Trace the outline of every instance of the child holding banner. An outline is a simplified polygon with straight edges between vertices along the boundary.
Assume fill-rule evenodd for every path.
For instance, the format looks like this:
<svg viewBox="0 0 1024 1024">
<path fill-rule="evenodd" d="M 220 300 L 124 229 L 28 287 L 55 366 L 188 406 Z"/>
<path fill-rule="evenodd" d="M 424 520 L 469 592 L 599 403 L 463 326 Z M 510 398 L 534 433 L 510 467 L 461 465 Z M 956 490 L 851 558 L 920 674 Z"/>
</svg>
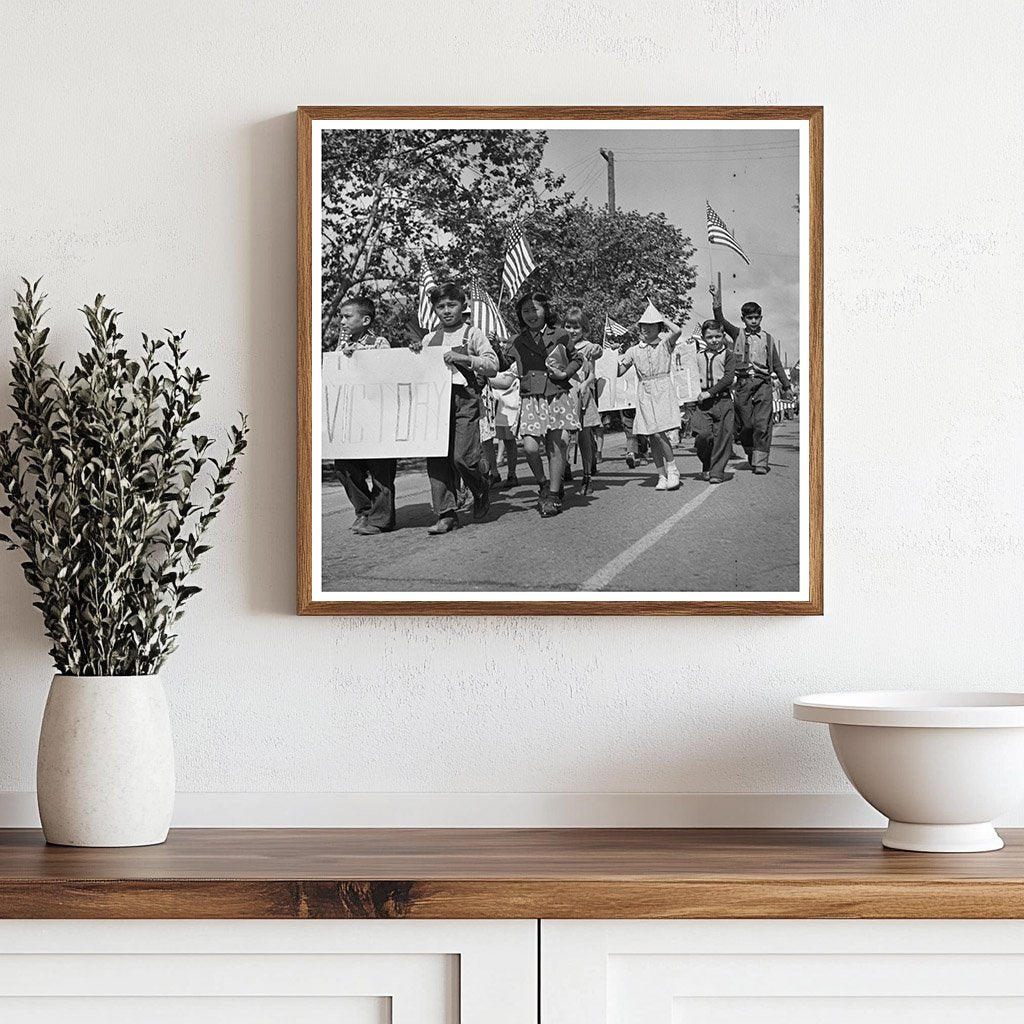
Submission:
<svg viewBox="0 0 1024 1024">
<path fill-rule="evenodd" d="M 429 300 L 442 326 L 418 344 L 409 344 L 412 351 L 420 351 L 424 345 L 444 348 L 444 361 L 452 373 L 449 449 L 446 456 L 427 457 L 427 471 L 430 482 L 433 511 L 438 520 L 426 531 L 433 536 L 449 533 L 459 526 L 457 507 L 459 476 L 463 479 L 473 495 L 472 518 L 483 519 L 490 507 L 488 472 L 483 460 L 480 429 L 480 379 L 489 380 L 498 373 L 498 357 L 484 332 L 464 321 L 468 297 L 459 285 L 448 281 L 432 291 Z"/>
<path fill-rule="evenodd" d="M 566 461 L 567 431 L 579 429 L 579 413 L 571 394 L 571 378 L 583 365 L 566 330 L 556 327 L 549 297 L 542 292 L 527 292 L 517 301 L 516 310 L 522 331 L 513 341 L 511 348 L 520 382 L 521 400 L 519 433 L 522 439 L 527 461 L 539 486 L 538 511 L 543 518 L 561 514 L 564 491 L 562 481 Z M 541 446 L 542 440 L 546 449 L 550 479 L 545 477 Z"/>
<path fill-rule="evenodd" d="M 509 424 L 514 428 L 518 420 L 518 380 L 513 371 L 505 371 L 488 380 L 481 396 L 481 436 L 484 458 L 491 486 L 511 487 L 518 483 L 515 472 L 516 458 L 514 436 L 510 431 Z M 504 442 L 509 479 L 503 483 L 498 468 L 496 438 Z M 509 438 L 511 438 L 511 453 L 509 449 Z"/>
<path fill-rule="evenodd" d="M 655 490 L 674 490 L 680 487 L 680 477 L 667 432 L 678 428 L 680 420 L 678 400 L 671 373 L 672 353 L 683 329 L 666 319 L 648 299 L 648 307 L 640 319 L 641 335 L 640 342 L 620 357 L 618 371 L 620 377 L 632 366 L 636 371 L 638 379 L 636 413 L 633 428 L 635 435 L 647 435 L 659 478 Z"/>
<path fill-rule="evenodd" d="M 714 319 L 703 322 L 701 329 L 702 339 L 698 345 L 698 360 L 700 368 L 702 389 L 696 406 L 692 413 L 689 426 L 695 435 L 695 449 L 702 466 L 701 478 L 715 484 L 724 482 L 726 466 L 731 452 L 734 427 L 734 409 L 730 390 L 735 376 L 735 354 L 733 348 L 726 344 L 723 327 Z"/>
<path fill-rule="evenodd" d="M 353 533 L 363 536 L 375 535 L 392 530 L 395 525 L 395 501 L 394 494 L 397 459 L 338 459 L 333 463 L 356 514 L 351 528 Z M 367 298 L 358 296 L 344 302 L 339 311 L 339 336 L 335 348 L 349 358 L 362 349 L 391 348 L 390 343 L 383 337 L 372 334 L 370 328 L 376 317 L 375 303 Z"/>
</svg>

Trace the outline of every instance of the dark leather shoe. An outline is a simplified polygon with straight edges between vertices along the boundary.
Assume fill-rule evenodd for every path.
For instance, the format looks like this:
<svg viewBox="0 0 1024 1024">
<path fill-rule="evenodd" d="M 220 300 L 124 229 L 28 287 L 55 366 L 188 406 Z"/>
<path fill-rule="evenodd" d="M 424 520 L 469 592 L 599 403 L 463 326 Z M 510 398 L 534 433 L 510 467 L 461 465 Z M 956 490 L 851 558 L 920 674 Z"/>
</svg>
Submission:
<svg viewBox="0 0 1024 1024">
<path fill-rule="evenodd" d="M 720 484 L 725 482 L 726 478 L 723 476 L 710 476 L 710 474 L 707 478 L 709 483 L 714 484 Z"/>
<path fill-rule="evenodd" d="M 366 523 L 353 529 L 353 533 L 357 535 L 364 536 L 378 535 L 384 532 L 381 528 Z"/>
<path fill-rule="evenodd" d="M 443 516 L 432 526 L 427 528 L 426 532 L 430 535 L 435 536 L 452 532 L 458 528 L 459 524 L 458 519 L 454 516 Z"/>
<path fill-rule="evenodd" d="M 753 468 L 753 473 L 756 475 L 767 475 L 769 471 L 769 467 L 761 465 L 754 465 Z"/>
<path fill-rule="evenodd" d="M 479 520 L 484 518 L 487 514 L 490 508 L 490 495 L 488 490 L 484 490 L 478 497 L 474 498 L 472 514 L 474 520 Z"/>
<path fill-rule="evenodd" d="M 368 517 L 364 515 L 360 515 L 354 520 L 349 529 L 354 532 L 367 525 Z"/>
</svg>

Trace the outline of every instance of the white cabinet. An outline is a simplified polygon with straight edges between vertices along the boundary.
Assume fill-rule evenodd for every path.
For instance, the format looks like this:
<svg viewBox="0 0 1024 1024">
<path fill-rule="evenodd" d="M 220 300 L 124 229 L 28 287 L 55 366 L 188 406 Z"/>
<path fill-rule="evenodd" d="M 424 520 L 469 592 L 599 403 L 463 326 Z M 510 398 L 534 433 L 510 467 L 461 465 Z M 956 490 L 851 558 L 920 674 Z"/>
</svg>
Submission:
<svg viewBox="0 0 1024 1024">
<path fill-rule="evenodd" d="M 541 1024 L 918 1024 L 1017 1024 L 1024 1019 L 1024 921 L 542 921 L 534 921 L 291 921 L 0 921 L 0 1023 L 5 1024 L 367 1024 L 538 1024 L 538 992 Z"/>
<path fill-rule="evenodd" d="M 228 1024 L 515 1024 L 537 1024 L 537 921 L 297 921 L 58 921 L 0 921 L 0 1020 L 5 1024 Z"/>
<path fill-rule="evenodd" d="M 546 1024 L 861 1024 L 1009 1024 L 1024 1021 L 1024 921 L 729 921 L 544 921 L 541 930 L 541 1020 Z"/>
</svg>

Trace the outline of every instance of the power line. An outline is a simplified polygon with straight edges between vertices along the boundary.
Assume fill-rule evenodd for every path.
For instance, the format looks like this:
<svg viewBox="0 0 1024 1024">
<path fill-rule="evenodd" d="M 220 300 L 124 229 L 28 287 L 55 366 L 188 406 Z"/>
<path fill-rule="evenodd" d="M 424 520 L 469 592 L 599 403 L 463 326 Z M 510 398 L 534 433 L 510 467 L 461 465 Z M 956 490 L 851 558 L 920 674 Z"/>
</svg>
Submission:
<svg viewBox="0 0 1024 1024">
<path fill-rule="evenodd" d="M 693 153 L 697 154 L 738 152 L 780 149 L 784 148 L 799 149 L 799 142 L 777 141 L 779 142 L 749 143 L 739 145 L 709 146 L 681 146 L 618 147 L 616 152 L 631 153 Z"/>
<path fill-rule="evenodd" d="M 653 157 L 647 158 L 627 155 L 620 158 L 623 162 L 652 163 L 740 163 L 753 161 L 772 160 L 787 160 L 792 161 L 798 158 L 798 153 L 772 155 L 746 156 L 738 154 L 733 156 L 713 157 L 702 156 L 698 157 Z"/>
<path fill-rule="evenodd" d="M 572 174 L 568 176 L 562 187 L 570 191 L 578 188 L 581 181 L 587 178 L 594 172 L 595 168 L 599 169 L 603 166 L 596 152 L 588 155 L 590 159 L 594 159 L 596 163 L 588 163 L 576 169 Z"/>
<path fill-rule="evenodd" d="M 581 165 L 587 161 L 598 155 L 596 151 L 589 151 L 582 156 L 565 166 L 561 170 L 551 171 L 557 176 L 569 174 L 573 169 Z"/>
</svg>

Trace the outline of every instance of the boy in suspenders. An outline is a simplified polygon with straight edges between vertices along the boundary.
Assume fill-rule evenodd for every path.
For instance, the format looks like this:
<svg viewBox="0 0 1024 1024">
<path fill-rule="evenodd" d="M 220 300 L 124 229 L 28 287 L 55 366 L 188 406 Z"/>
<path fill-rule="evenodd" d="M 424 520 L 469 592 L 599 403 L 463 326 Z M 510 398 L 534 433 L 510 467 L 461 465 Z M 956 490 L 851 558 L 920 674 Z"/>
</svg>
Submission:
<svg viewBox="0 0 1024 1024">
<path fill-rule="evenodd" d="M 701 327 L 702 340 L 698 346 L 698 361 L 702 382 L 702 389 L 690 420 L 690 428 L 695 435 L 695 448 L 702 465 L 701 478 L 715 484 L 724 483 L 726 466 L 731 452 L 734 428 L 734 407 L 730 389 L 734 381 L 736 360 L 733 348 L 726 344 L 722 326 L 715 320 L 706 320 Z"/>
<path fill-rule="evenodd" d="M 429 300 L 442 325 L 439 330 L 425 336 L 419 344 L 410 344 L 410 350 L 419 351 L 425 346 L 444 348 L 444 361 L 452 373 L 449 449 L 447 455 L 426 458 L 433 510 L 437 520 L 426 532 L 433 536 L 448 534 L 458 527 L 458 484 L 461 477 L 473 495 L 472 515 L 477 521 L 487 515 L 490 505 L 489 491 L 490 483 L 480 441 L 480 386 L 477 378 L 490 379 L 498 373 L 498 357 L 485 333 L 463 320 L 468 303 L 466 295 L 461 286 L 447 282 L 434 289 Z"/>
<path fill-rule="evenodd" d="M 725 319 L 722 312 L 721 294 L 711 285 L 714 318 L 734 341 L 736 376 L 734 399 L 739 438 L 755 475 L 768 474 L 773 421 L 773 398 L 772 375 L 777 376 L 782 386 L 783 398 L 791 398 L 792 390 L 775 342 L 771 335 L 761 329 L 762 309 L 756 302 L 745 302 L 741 308 L 742 330 Z"/>
</svg>

